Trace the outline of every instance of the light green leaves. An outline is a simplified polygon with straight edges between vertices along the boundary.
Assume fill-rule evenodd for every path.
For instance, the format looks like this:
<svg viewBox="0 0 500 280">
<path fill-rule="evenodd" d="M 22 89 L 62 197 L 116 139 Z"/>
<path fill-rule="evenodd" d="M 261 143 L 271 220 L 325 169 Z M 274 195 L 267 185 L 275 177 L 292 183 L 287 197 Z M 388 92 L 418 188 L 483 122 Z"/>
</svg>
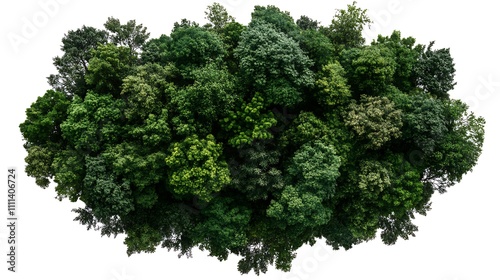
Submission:
<svg viewBox="0 0 500 280">
<path fill-rule="evenodd" d="M 146 64 L 137 67 L 134 74 L 128 76 L 123 79 L 122 89 L 120 94 L 122 98 L 126 100 L 127 107 L 125 110 L 125 115 L 128 119 L 143 120 L 151 114 L 160 114 L 168 95 L 175 90 L 175 86 L 167 81 L 168 78 L 172 76 L 172 69 L 168 66 L 163 67 L 157 64 Z"/>
<path fill-rule="evenodd" d="M 361 163 L 359 176 L 358 187 L 365 192 L 373 195 L 379 193 L 385 189 L 390 185 L 390 181 L 389 174 L 386 168 L 380 163 L 376 161 L 362 161 Z"/>
<path fill-rule="evenodd" d="M 351 98 L 351 94 L 349 85 L 347 80 L 345 77 L 345 71 L 341 65 L 337 61 L 333 63 L 328 63 L 327 65 L 323 66 L 320 72 L 316 81 L 316 85 L 318 89 L 317 94 L 317 99 L 320 104 L 325 106 L 332 107 L 345 104 Z"/>
<path fill-rule="evenodd" d="M 323 32 L 330 38 L 331 42 L 335 45 L 337 52 L 339 52 L 344 49 L 360 47 L 364 44 L 365 41 L 362 33 L 363 29 L 366 25 L 371 23 L 371 19 L 367 16 L 367 11 L 355 6 L 357 2 L 353 2 L 353 4 L 348 6 L 347 10 L 339 9 L 332 20 L 330 26 L 323 28 Z"/>
<path fill-rule="evenodd" d="M 319 226 L 327 223 L 331 214 L 331 210 L 326 208 L 322 204 L 322 199 L 315 195 L 307 192 L 305 193 L 299 192 L 294 186 L 286 186 L 283 191 L 278 201 L 272 201 L 267 211 L 267 215 L 279 221 L 283 229 L 288 225 L 299 225 L 303 227 L 308 227 Z"/>
<path fill-rule="evenodd" d="M 53 171 L 51 167 L 54 155 L 52 151 L 48 148 L 41 146 L 32 146 L 27 148 L 28 154 L 24 161 L 29 165 L 26 166 L 25 171 L 27 175 L 36 178 L 36 184 L 41 187 L 44 188 L 48 187 L 50 183 L 49 178 L 53 177 Z"/>
<path fill-rule="evenodd" d="M 377 149 L 382 147 L 386 143 L 401 136 L 401 130 L 402 122 L 401 120 L 402 112 L 396 109 L 393 102 L 391 102 L 387 97 L 370 97 L 362 95 L 359 104 L 353 103 L 349 106 L 349 111 L 346 117 L 346 122 L 360 138 L 365 140 L 368 148 L 373 149 Z"/>
<path fill-rule="evenodd" d="M 296 185 L 301 192 L 309 191 L 324 199 L 329 199 L 334 195 L 337 178 L 340 176 L 339 168 L 341 164 L 340 158 L 336 154 L 334 147 L 330 144 L 317 140 L 303 145 L 297 150 L 292 158 L 291 162 L 287 169 L 287 173 L 289 177 L 289 183 Z"/>
<path fill-rule="evenodd" d="M 168 186 L 172 189 L 174 193 L 182 195 L 194 195 L 205 201 L 210 201 L 213 195 L 220 191 L 224 186 L 230 182 L 229 171 L 226 163 L 222 158 L 222 145 L 215 142 L 215 138 L 210 134 L 204 139 L 200 139 L 195 134 L 178 143 L 174 143 L 170 148 L 166 161 L 168 168 Z"/>
<path fill-rule="evenodd" d="M 251 143 L 255 140 L 270 139 L 272 135 L 269 130 L 272 126 L 276 124 L 276 120 L 271 112 L 263 113 L 264 109 L 264 99 L 258 91 L 249 103 L 242 105 L 240 110 L 230 114 L 228 117 L 221 120 L 221 124 L 224 130 L 232 132 L 233 136 L 228 140 L 229 144 L 235 147 Z"/>
</svg>

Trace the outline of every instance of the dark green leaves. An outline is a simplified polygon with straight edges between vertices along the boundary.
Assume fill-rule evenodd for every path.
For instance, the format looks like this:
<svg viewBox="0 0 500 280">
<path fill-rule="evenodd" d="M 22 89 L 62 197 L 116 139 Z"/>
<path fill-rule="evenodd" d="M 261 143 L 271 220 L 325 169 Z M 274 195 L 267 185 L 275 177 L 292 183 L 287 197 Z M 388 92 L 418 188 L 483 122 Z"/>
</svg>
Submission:
<svg viewBox="0 0 500 280">
<path fill-rule="evenodd" d="M 24 146 L 39 145 L 49 145 L 52 143 L 60 143 L 62 140 L 60 125 L 67 117 L 67 111 L 71 102 L 63 93 L 52 90 L 48 90 L 44 96 L 38 97 L 36 102 L 33 103 L 31 107 L 26 110 L 26 121 L 20 124 L 20 129 L 23 136 L 27 142 Z"/>
<path fill-rule="evenodd" d="M 429 169 L 424 180 L 431 183 L 439 192 L 444 192 L 446 188 L 453 185 L 461 180 L 462 176 L 470 171 L 476 164 L 482 150 L 482 144 L 484 141 L 484 130 L 485 120 L 481 117 L 477 117 L 471 112 L 467 112 L 467 105 L 458 100 L 449 100 L 445 105 L 447 126 L 449 131 L 437 144 L 433 155 L 429 156 Z"/>
<path fill-rule="evenodd" d="M 202 132 L 209 133 L 212 126 L 218 120 L 229 115 L 232 110 L 235 106 L 236 101 L 240 99 L 239 93 L 236 90 L 236 81 L 234 76 L 229 73 L 226 69 L 220 68 L 214 63 L 210 63 L 191 72 L 194 83 L 176 92 L 172 97 L 172 104 L 177 108 L 179 116 L 178 119 L 179 124 L 177 130 L 179 134 L 188 135 L 195 131 L 186 129 L 183 127 L 188 126 L 198 132 Z"/>
<path fill-rule="evenodd" d="M 172 38 L 168 53 L 168 60 L 173 62 L 177 68 L 181 70 L 183 75 L 188 78 L 191 76 L 191 71 L 199 67 L 205 66 L 208 62 L 213 62 L 220 63 L 226 52 L 223 42 L 221 40 L 218 36 L 200 27 L 194 26 L 189 26 L 183 27 L 181 26 L 175 29 L 170 36 Z"/>
<path fill-rule="evenodd" d="M 87 156 L 85 160 L 86 175 L 83 181 L 84 194 L 82 198 L 81 198 L 93 211 L 94 216 L 100 221 L 109 219 L 113 216 L 118 215 L 118 216 L 125 215 L 134 209 L 133 201 L 131 197 L 132 193 L 129 182 L 126 181 L 122 182 L 118 181 L 108 169 L 104 160 L 101 156 L 93 157 Z"/>
<path fill-rule="evenodd" d="M 431 42 L 424 51 L 423 50 L 415 67 L 417 85 L 427 92 L 439 98 L 449 98 L 448 92 L 453 89 L 456 83 L 454 81 L 455 70 L 453 60 L 450 54 L 450 49 L 431 50 L 435 42 Z"/>
<path fill-rule="evenodd" d="M 93 56 L 89 62 L 88 72 L 85 78 L 86 81 L 89 86 L 96 91 L 103 94 L 109 93 L 117 96 L 121 89 L 122 79 L 126 77 L 130 72 L 132 67 L 136 61 L 136 57 L 130 53 L 130 49 L 126 47 L 112 45 L 112 44 L 98 46 L 96 50 L 94 50 Z"/>
<path fill-rule="evenodd" d="M 300 48 L 297 42 L 274 28 L 271 24 L 259 22 L 242 33 L 240 44 L 235 51 L 235 56 L 239 59 L 241 74 L 248 86 L 262 93 L 267 104 L 290 106 L 294 105 L 301 101 L 302 90 L 313 85 L 313 74 L 309 68 L 313 63 L 304 53 Z"/>
<path fill-rule="evenodd" d="M 200 243 L 200 248 L 208 250 L 211 256 L 215 256 L 220 260 L 227 260 L 229 253 L 236 253 L 240 248 L 245 247 L 248 242 L 247 231 L 247 226 L 250 221 L 252 211 L 248 208 L 235 202 L 233 198 L 215 198 L 213 202 L 206 208 L 202 210 L 201 215 L 204 217 L 203 222 L 199 223 L 193 231 L 196 241 Z"/>
<path fill-rule="evenodd" d="M 61 124 L 67 119 L 67 111 L 71 101 L 63 94 L 53 90 L 49 90 L 35 102 L 26 111 L 26 120 L 19 126 L 22 135 L 26 142 L 24 146 L 29 153 L 25 160 L 27 164 L 26 169 L 27 174 L 35 178 L 38 186 L 47 187 L 49 183 L 49 179 L 55 174 L 51 166 L 55 154 L 65 149 L 66 143 L 62 135 Z"/>
<path fill-rule="evenodd" d="M 367 46 L 369 47 L 357 48 L 353 48 L 342 52 L 342 66 L 346 69 L 349 82 L 357 97 L 360 94 L 375 95 L 379 95 L 383 93 L 391 83 L 396 69 L 396 65 L 393 53 L 387 48 L 380 46 Z"/>
<path fill-rule="evenodd" d="M 82 28 L 69 31 L 62 40 L 62 45 L 61 50 L 65 53 L 60 57 L 54 57 L 54 64 L 59 74 L 48 76 L 48 83 L 56 90 L 70 96 L 75 95 L 83 97 L 87 89 L 85 82 L 85 75 L 88 69 L 88 63 L 92 56 L 92 52 L 100 44 L 106 43 L 108 38 L 108 32 L 91 27 L 83 26 Z"/>
</svg>

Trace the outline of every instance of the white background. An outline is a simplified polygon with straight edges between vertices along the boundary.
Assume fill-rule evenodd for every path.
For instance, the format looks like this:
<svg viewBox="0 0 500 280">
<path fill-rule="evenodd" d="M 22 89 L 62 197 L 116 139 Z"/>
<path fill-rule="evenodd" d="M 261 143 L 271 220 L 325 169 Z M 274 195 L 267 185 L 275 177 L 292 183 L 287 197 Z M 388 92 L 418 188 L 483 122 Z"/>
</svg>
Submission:
<svg viewBox="0 0 500 280">
<path fill-rule="evenodd" d="M 205 252 L 195 251 L 193 259 L 177 258 L 177 253 L 159 249 L 156 253 L 127 256 L 122 235 L 116 238 L 100 237 L 99 232 L 87 231 L 85 227 L 73 221 L 75 214 L 70 210 L 81 205 L 55 199 L 54 185 L 45 190 L 35 186 L 34 179 L 24 174 L 24 159 L 26 155 L 18 126 L 25 118 L 25 109 L 48 89 L 46 77 L 55 72 L 52 62 L 53 57 L 60 55 L 61 40 L 66 32 L 86 25 L 101 28 L 109 15 L 118 18 L 123 22 L 133 19 L 147 27 L 153 38 L 170 33 L 174 22 L 186 18 L 203 24 L 205 7 L 214 1 L 126 1 L 27 0 L 23 1 L 2 1 L 0 5 L 1 119 L 1 157 L 0 174 L 5 174 L 0 193 L 0 279 L 94 279 L 98 280 L 165 279 L 201 279 L 206 278 L 229 279 L 379 279 L 390 280 L 410 279 L 445 280 L 500 279 L 498 264 L 500 260 L 499 216 L 500 211 L 497 169 L 500 112 L 499 108 L 500 76 L 498 38 L 499 17 L 494 1 L 480 0 L 473 1 L 377 0 L 359 0 L 357 6 L 368 9 L 374 24 L 364 33 L 369 42 L 377 34 L 390 35 L 394 29 L 400 30 L 403 36 L 415 37 L 418 43 L 427 44 L 435 39 L 435 48 L 450 48 L 456 64 L 456 87 L 451 93 L 451 97 L 461 99 L 468 103 L 473 111 L 486 119 L 486 137 L 482 156 L 473 171 L 444 195 L 437 194 L 432 198 L 433 208 L 426 217 L 418 217 L 415 222 L 420 227 L 416 237 L 386 247 L 378 238 L 347 251 L 332 251 L 320 242 L 313 247 L 305 246 L 299 250 L 291 272 L 285 273 L 270 267 L 268 273 L 258 276 L 252 273 L 241 276 L 236 269 L 238 258 L 233 255 L 227 262 L 220 262 Z M 254 5 L 271 4 L 290 12 L 295 19 L 304 14 L 326 25 L 331 21 L 336 9 L 346 8 L 351 1 L 219 0 L 238 21 L 247 25 Z M 7 167 L 17 167 L 19 176 L 18 186 L 18 273 L 7 272 L 6 256 L 7 252 L 7 192 L 6 179 Z"/>
</svg>

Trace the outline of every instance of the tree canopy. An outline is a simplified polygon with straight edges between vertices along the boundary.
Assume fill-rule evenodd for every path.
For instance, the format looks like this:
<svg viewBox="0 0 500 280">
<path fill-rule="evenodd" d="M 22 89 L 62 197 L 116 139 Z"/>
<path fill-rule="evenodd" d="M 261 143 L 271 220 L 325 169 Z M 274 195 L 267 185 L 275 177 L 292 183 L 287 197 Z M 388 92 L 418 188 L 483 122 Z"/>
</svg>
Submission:
<svg viewBox="0 0 500 280">
<path fill-rule="evenodd" d="M 412 222 L 416 214 L 424 214 L 430 210 L 432 193 L 442 193 L 462 179 L 476 164 L 482 150 L 485 120 L 471 112 L 463 102 L 449 97 L 454 85 L 454 65 L 449 49 L 433 49 L 434 42 L 421 46 L 413 37 L 403 38 L 399 30 L 366 44 L 361 32 L 370 21 L 365 11 L 354 4 L 335 12 L 330 25 L 324 26 L 305 15 L 296 20 L 287 12 L 273 6 L 256 6 L 248 25 L 239 24 L 218 2 L 210 6 L 205 13 L 208 23 L 204 25 L 185 19 L 175 23 L 171 33 L 152 39 L 146 28 L 132 20 L 124 24 L 111 16 L 101 29 L 86 26 L 68 32 L 62 40 L 63 56 L 53 59 L 57 73 L 48 77 L 50 88 L 26 110 L 26 120 L 19 125 L 27 152 L 25 171 L 44 189 L 54 182 L 57 198 L 84 202 L 85 207 L 74 209 L 77 221 L 106 235 L 124 234 L 127 253 L 154 252 L 159 246 L 189 256 L 196 246 L 222 261 L 232 254 L 241 256 L 237 269 L 242 273 L 265 273 L 269 265 L 288 271 L 298 248 L 322 238 L 334 249 L 345 248 L 373 239 L 379 231 L 386 245 L 413 236 L 418 229 Z"/>
</svg>

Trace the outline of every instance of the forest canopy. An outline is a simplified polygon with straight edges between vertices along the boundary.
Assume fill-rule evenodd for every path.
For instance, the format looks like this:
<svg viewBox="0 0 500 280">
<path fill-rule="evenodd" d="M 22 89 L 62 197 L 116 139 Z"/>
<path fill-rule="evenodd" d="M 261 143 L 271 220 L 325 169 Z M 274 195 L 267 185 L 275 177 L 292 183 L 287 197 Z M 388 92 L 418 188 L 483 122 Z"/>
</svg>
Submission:
<svg viewBox="0 0 500 280">
<path fill-rule="evenodd" d="M 434 49 L 434 42 L 423 45 L 397 31 L 367 43 L 361 33 L 371 22 L 365 11 L 354 4 L 336 11 L 327 26 L 304 15 L 295 20 L 289 13 L 274 6 L 256 6 L 247 25 L 240 24 L 218 3 L 210 4 L 205 13 L 208 23 L 203 25 L 187 19 L 176 22 L 170 33 L 151 39 L 146 27 L 131 20 L 126 23 L 110 16 L 101 29 L 87 26 L 67 32 L 62 40 L 61 55 L 53 59 L 57 73 L 47 77 L 50 88 L 26 110 L 26 119 L 20 126 L 26 152 L 26 172 L 43 189 L 54 183 L 58 198 L 84 202 L 85 207 L 74 209 L 76 221 L 107 236 L 124 234 L 127 253 L 154 252 L 159 246 L 191 257 L 192 248 L 199 248 L 222 261 L 232 254 L 241 256 L 237 269 L 242 273 L 265 273 L 270 265 L 288 272 L 298 247 L 323 239 L 334 249 L 349 249 L 357 244 L 374 239 L 379 233 L 384 243 L 391 244 L 414 235 L 418 228 L 412 221 L 417 213 L 423 215 L 430 210 L 432 194 L 445 192 L 474 167 L 481 153 L 484 137 L 484 119 L 473 114 L 463 102 L 449 97 L 454 85 L 455 68 L 449 49 Z"/>
</svg>

